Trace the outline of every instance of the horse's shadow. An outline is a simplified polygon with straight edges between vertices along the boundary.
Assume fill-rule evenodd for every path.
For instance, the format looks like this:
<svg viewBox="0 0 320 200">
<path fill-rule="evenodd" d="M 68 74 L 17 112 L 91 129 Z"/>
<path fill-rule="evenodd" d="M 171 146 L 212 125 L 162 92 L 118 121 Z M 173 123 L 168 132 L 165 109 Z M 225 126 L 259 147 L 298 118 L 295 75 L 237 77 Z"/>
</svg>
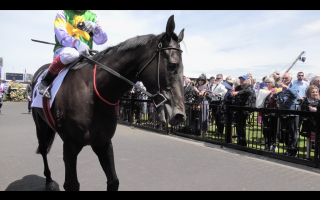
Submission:
<svg viewBox="0 0 320 200">
<path fill-rule="evenodd" d="M 15 181 L 10 184 L 9 185 L 5 190 L 6 191 L 47 191 L 45 185 L 45 178 L 35 175 L 26 175 L 28 176 L 24 176 L 22 179 L 18 180 Z M 54 182 L 56 190 L 56 191 L 60 191 L 58 183 Z"/>
</svg>

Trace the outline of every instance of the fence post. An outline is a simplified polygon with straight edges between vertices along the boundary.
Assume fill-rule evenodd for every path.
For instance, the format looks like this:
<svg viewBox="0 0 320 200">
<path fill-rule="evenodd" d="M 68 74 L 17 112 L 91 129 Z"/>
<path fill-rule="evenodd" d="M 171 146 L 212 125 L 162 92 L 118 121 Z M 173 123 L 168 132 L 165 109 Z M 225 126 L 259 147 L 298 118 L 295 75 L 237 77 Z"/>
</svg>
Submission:
<svg viewBox="0 0 320 200">
<path fill-rule="evenodd" d="M 154 130 L 156 127 L 156 123 L 155 116 L 156 108 L 152 102 L 152 107 L 153 105 L 152 109 L 153 111 L 152 113 L 153 125 Z M 151 106 L 151 103 L 150 104 Z"/>
<path fill-rule="evenodd" d="M 232 131 L 232 113 L 230 108 L 229 105 L 226 105 L 226 128 L 225 139 L 225 143 L 231 143 Z"/>
<path fill-rule="evenodd" d="M 134 106 L 134 102 L 133 98 L 131 98 L 131 102 L 130 115 L 129 116 L 130 120 L 129 121 L 131 126 L 133 123 L 133 116 L 134 112 L 133 114 L 134 110 L 133 112 Z"/>
</svg>

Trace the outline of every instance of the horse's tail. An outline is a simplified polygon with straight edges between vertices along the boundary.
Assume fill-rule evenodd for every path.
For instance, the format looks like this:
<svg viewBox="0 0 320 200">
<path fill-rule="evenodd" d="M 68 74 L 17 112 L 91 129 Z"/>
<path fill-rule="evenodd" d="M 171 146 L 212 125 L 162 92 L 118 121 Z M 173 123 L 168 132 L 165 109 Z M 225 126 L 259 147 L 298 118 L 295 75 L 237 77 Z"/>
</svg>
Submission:
<svg viewBox="0 0 320 200">
<path fill-rule="evenodd" d="M 42 133 L 47 135 L 44 136 L 46 137 L 42 137 L 44 141 L 38 141 L 41 142 L 46 142 L 44 143 L 47 145 L 43 146 L 47 148 L 43 149 L 40 150 L 40 144 L 38 147 L 36 151 L 36 155 L 37 154 L 45 153 L 40 151 L 46 151 L 47 155 L 50 151 L 55 138 L 56 132 L 50 128 L 47 129 L 51 129 L 50 130 L 46 132 L 48 133 Z"/>
</svg>

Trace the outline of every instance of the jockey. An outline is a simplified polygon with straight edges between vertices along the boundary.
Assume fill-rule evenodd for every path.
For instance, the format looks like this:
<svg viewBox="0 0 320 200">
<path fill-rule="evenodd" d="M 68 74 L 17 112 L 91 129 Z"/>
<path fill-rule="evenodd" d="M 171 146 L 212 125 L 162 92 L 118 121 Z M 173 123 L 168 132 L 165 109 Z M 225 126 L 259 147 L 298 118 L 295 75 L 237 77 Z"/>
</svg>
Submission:
<svg viewBox="0 0 320 200">
<path fill-rule="evenodd" d="M 68 64 L 73 62 L 82 54 L 89 55 L 89 50 L 92 49 L 93 41 L 98 45 L 106 44 L 107 38 L 107 34 L 103 31 L 95 14 L 87 10 L 65 10 L 57 13 L 54 26 L 55 38 L 56 44 L 53 50 L 54 52 L 53 61 L 49 68 L 48 72 L 46 74 L 39 85 L 38 90 L 42 96 L 46 89 L 52 82 L 61 70 L 67 66 Z M 77 26 L 79 22 L 83 22 L 82 31 Z M 47 98 L 51 98 L 50 94 L 46 93 Z"/>
</svg>

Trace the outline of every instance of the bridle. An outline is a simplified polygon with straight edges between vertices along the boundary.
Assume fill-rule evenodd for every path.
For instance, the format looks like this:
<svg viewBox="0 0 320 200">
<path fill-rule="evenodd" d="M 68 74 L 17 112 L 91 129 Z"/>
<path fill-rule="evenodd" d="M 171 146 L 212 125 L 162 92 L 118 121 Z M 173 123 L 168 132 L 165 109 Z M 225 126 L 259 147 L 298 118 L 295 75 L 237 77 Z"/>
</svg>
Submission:
<svg viewBox="0 0 320 200">
<path fill-rule="evenodd" d="M 152 58 L 147 62 L 148 63 L 137 72 L 136 77 L 139 78 L 139 77 L 142 72 L 153 60 L 156 56 L 158 53 L 157 71 L 157 78 L 158 90 L 157 94 L 150 96 L 153 98 L 155 106 L 156 107 L 160 106 L 163 103 L 168 100 L 164 97 L 164 95 L 160 93 L 160 79 L 159 75 L 160 61 L 160 55 L 163 51 L 168 50 L 176 50 L 182 52 L 180 53 L 184 52 L 179 48 L 171 47 L 162 48 L 162 39 L 160 39 L 159 43 L 158 43 L 156 51 Z M 157 102 L 155 102 L 155 98 L 157 98 Z"/>
<path fill-rule="evenodd" d="M 183 52 L 180 48 L 170 47 L 162 48 L 162 41 L 163 37 L 161 38 L 159 42 L 155 53 L 151 59 L 149 60 L 145 66 L 141 68 L 141 69 L 136 75 L 137 79 L 139 76 L 144 69 L 151 63 L 158 53 L 157 73 L 158 77 L 157 79 L 158 85 L 158 91 L 157 93 L 153 95 L 140 87 L 133 83 L 129 80 L 113 70 L 106 66 L 96 61 L 95 61 L 88 57 L 84 55 L 81 56 L 85 57 L 89 62 L 95 64 L 94 75 L 94 86 L 95 84 L 95 77 L 97 64 L 99 66 L 106 71 L 107 71 L 121 79 L 133 86 L 143 93 L 144 93 L 148 96 L 153 99 L 153 102 L 156 108 L 162 104 L 167 101 L 167 100 L 164 95 L 160 93 L 160 80 L 159 76 L 160 60 L 160 53 L 166 50 L 176 50 L 182 52 Z M 110 105 L 118 105 L 119 103 L 120 102 L 113 104 L 111 103 L 102 98 L 95 87 L 95 90 L 98 95 L 102 100 Z"/>
</svg>

